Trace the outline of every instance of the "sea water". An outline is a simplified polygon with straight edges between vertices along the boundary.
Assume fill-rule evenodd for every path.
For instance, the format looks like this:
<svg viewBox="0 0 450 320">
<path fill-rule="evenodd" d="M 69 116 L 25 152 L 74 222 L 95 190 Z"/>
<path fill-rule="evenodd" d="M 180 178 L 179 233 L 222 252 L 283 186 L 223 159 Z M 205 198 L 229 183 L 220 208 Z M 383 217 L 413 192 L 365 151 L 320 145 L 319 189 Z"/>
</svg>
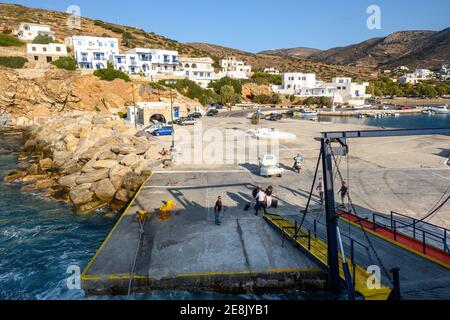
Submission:
<svg viewBox="0 0 450 320">
<path fill-rule="evenodd" d="M 84 291 L 67 285 L 69 279 L 73 275 L 74 270 L 82 271 L 99 247 L 117 220 L 105 217 L 105 212 L 98 212 L 93 215 L 84 216 L 76 214 L 71 206 L 63 204 L 47 199 L 36 193 L 24 192 L 19 190 L 18 186 L 11 186 L 4 183 L 3 178 L 18 166 L 18 153 L 14 152 L 7 155 L 0 155 L 0 300 L 24 300 L 115 299 L 124 299 L 128 297 L 113 297 L 107 296 L 90 298 L 85 295 Z M 210 293 L 179 292 L 175 291 L 133 295 L 127 298 L 140 300 L 145 299 L 165 300 L 170 299 L 182 300 L 187 299 L 199 300 L 204 299 L 305 299 L 306 295 L 300 292 L 280 295 L 223 295 Z M 19 147 L 19 139 L 11 137 L 6 137 L 0 133 L 0 148 Z"/>
</svg>

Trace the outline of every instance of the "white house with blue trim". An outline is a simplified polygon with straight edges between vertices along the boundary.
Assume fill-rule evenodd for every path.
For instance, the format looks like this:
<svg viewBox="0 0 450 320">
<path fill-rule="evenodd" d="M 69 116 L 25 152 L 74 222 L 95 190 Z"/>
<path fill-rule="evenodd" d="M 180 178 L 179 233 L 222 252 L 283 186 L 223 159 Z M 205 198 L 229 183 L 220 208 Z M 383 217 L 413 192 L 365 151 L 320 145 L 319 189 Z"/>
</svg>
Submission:
<svg viewBox="0 0 450 320">
<path fill-rule="evenodd" d="M 112 61 L 112 56 L 119 54 L 119 42 L 117 38 L 87 36 L 73 36 L 65 39 L 67 45 L 73 48 L 73 55 L 80 69 L 93 69 L 95 70 L 108 68 L 107 67 L 108 62 Z"/>
<path fill-rule="evenodd" d="M 178 73 L 180 69 L 179 66 L 178 53 L 177 51 L 157 49 L 140 48 L 136 48 L 127 51 L 122 54 L 115 54 L 112 61 L 115 69 L 132 74 L 138 74 L 142 73 L 146 76 L 163 75 L 172 75 Z"/>
</svg>

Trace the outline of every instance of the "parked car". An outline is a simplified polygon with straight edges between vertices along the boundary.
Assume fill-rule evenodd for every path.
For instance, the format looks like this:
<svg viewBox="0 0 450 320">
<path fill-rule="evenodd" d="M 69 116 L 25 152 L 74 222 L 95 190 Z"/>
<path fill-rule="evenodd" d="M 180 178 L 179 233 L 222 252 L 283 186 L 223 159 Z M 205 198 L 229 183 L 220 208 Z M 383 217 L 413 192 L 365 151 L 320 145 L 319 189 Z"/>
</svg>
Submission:
<svg viewBox="0 0 450 320">
<path fill-rule="evenodd" d="M 178 123 L 178 125 L 183 126 L 191 125 L 195 125 L 197 122 L 198 121 L 194 118 L 190 117 L 188 117 L 181 119 Z"/>
<path fill-rule="evenodd" d="M 264 118 L 266 119 L 264 120 L 274 121 L 278 121 L 282 120 L 283 116 L 282 114 L 278 113 L 272 113 Z"/>
<path fill-rule="evenodd" d="M 400 110 L 410 110 L 413 108 L 411 106 L 403 105 L 404 106 L 400 106 L 399 109 Z"/>
<path fill-rule="evenodd" d="M 173 128 L 170 126 L 164 126 L 163 128 L 156 130 L 152 132 L 152 135 L 157 136 L 165 136 L 172 135 L 173 133 Z"/>
<path fill-rule="evenodd" d="M 219 113 L 218 110 L 214 109 L 210 109 L 207 113 L 206 115 L 210 117 L 212 117 L 218 114 Z"/>
<path fill-rule="evenodd" d="M 164 123 L 158 123 L 156 124 L 155 124 L 148 126 L 144 128 L 144 132 L 148 133 L 150 134 L 156 130 L 160 129 L 166 126 Z"/>
<path fill-rule="evenodd" d="M 196 119 L 202 118 L 202 114 L 199 112 L 195 112 L 189 115 L 189 116 Z"/>
</svg>

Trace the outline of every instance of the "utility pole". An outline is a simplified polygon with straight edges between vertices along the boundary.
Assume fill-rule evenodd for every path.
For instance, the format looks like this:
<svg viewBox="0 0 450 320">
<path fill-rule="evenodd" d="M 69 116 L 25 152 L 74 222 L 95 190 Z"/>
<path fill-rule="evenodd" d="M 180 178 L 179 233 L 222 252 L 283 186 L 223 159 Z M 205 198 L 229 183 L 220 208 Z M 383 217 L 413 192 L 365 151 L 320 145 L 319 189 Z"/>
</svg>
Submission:
<svg viewBox="0 0 450 320">
<path fill-rule="evenodd" d="M 134 114 L 134 119 L 135 129 L 137 129 L 137 117 L 136 110 L 137 112 L 135 97 L 135 86 L 133 82 L 132 85 L 132 94 L 133 98 Z"/>
<path fill-rule="evenodd" d="M 172 129 L 172 141 L 171 150 L 173 151 L 175 148 L 175 136 L 174 121 L 174 117 L 173 100 L 173 89 L 170 90 L 171 107 L 171 111 Z"/>
</svg>

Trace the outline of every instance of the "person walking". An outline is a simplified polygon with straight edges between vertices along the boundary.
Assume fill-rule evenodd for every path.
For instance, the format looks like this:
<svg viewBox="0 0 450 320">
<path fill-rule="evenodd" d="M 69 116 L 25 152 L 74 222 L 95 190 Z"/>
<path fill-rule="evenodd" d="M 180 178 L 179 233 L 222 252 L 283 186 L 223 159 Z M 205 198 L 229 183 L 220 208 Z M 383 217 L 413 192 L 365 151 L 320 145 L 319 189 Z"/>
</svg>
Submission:
<svg viewBox="0 0 450 320">
<path fill-rule="evenodd" d="M 270 186 L 266 189 L 265 194 L 266 194 L 265 207 L 267 208 L 271 208 L 272 206 L 273 187 L 271 186 Z"/>
<path fill-rule="evenodd" d="M 345 198 L 348 194 L 348 188 L 344 180 L 342 183 L 342 185 L 340 191 L 337 193 L 340 193 L 341 197 L 342 206 L 341 207 L 345 209 Z"/>
<path fill-rule="evenodd" d="M 223 207 L 222 198 L 220 195 L 217 200 L 214 208 L 215 216 L 215 224 L 218 226 L 222 225 L 221 224 L 220 217 L 223 212 Z"/>
<path fill-rule="evenodd" d="M 263 189 L 259 188 L 258 187 L 258 192 L 255 198 L 256 202 L 255 209 L 255 215 L 258 216 L 258 214 L 261 209 L 264 210 L 264 213 L 267 214 L 266 207 L 266 193 L 261 190 Z"/>
<path fill-rule="evenodd" d="M 316 190 L 319 194 L 320 198 L 320 203 L 322 207 L 324 204 L 324 183 L 322 178 L 320 176 Z"/>
</svg>

